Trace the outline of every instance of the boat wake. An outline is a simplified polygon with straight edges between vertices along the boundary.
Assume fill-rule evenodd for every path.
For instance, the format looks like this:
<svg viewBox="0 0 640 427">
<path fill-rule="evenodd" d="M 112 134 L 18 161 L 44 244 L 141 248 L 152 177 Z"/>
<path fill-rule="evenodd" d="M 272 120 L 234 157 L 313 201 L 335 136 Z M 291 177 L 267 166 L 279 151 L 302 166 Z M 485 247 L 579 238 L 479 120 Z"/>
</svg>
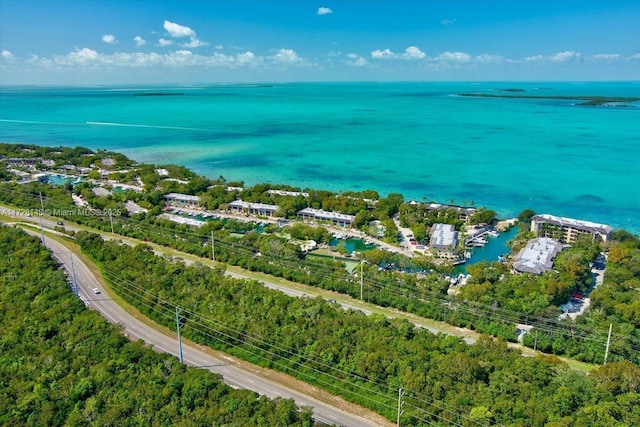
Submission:
<svg viewBox="0 0 640 427">
<path fill-rule="evenodd" d="M 206 129 L 198 128 L 167 126 L 148 125 L 136 124 L 121 123 L 105 122 L 87 121 L 86 124 L 91 125 L 103 126 L 124 127 L 142 128 L 159 129 L 177 130 L 198 131 L 206 131 Z"/>
</svg>

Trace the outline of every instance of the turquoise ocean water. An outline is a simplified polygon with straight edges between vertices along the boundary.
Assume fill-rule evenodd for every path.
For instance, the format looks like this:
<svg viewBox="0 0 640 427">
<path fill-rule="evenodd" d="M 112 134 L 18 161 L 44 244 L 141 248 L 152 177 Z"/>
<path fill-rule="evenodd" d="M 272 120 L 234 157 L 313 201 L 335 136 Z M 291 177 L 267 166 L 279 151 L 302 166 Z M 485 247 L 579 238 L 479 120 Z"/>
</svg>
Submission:
<svg viewBox="0 0 640 427">
<path fill-rule="evenodd" d="M 505 88 L 523 89 L 522 95 L 591 95 L 640 97 L 640 82 L 592 83 L 423 83 L 331 83 L 240 85 L 54 88 L 34 87 L 1 87 L 0 92 L 0 141 L 88 147 L 119 151 L 141 162 L 182 164 L 208 177 L 245 181 L 246 185 L 267 182 L 338 191 L 373 189 L 384 195 L 396 191 L 409 199 L 486 205 L 505 217 L 515 215 L 524 209 L 600 222 L 640 234 L 640 102 L 629 108 L 576 106 L 572 100 L 472 98 L 456 96 L 463 92 L 498 94 Z"/>
</svg>

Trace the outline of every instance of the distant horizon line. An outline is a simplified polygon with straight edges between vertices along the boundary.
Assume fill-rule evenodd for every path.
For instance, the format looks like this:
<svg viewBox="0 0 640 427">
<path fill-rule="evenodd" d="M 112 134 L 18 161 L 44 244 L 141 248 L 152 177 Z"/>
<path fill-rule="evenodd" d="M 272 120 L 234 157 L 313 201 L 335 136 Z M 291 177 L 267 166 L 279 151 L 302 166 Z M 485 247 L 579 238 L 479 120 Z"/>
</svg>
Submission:
<svg viewBox="0 0 640 427">
<path fill-rule="evenodd" d="M 171 85 L 188 88 L 193 87 L 223 85 L 277 85 L 310 84 L 352 83 L 359 84 L 414 83 L 473 83 L 477 84 L 488 83 L 560 83 L 575 84 L 598 83 L 636 83 L 640 84 L 640 79 L 635 80 L 327 80 L 281 81 L 229 81 L 207 82 L 191 82 L 193 83 L 179 82 L 137 83 L 133 82 L 123 83 L 78 83 L 74 84 L 62 83 L 58 84 L 54 83 L 39 84 L 37 83 L 26 83 L 10 84 L 0 83 L 0 88 L 11 87 L 111 87 L 134 86 L 140 87 L 163 86 Z"/>
</svg>

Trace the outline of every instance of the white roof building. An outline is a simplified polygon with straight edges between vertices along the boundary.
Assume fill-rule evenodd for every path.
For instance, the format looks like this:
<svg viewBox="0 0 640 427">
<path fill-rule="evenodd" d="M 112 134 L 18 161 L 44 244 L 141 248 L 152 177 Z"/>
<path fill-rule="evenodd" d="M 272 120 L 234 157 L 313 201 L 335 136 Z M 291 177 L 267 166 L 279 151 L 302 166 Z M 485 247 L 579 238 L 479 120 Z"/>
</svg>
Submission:
<svg viewBox="0 0 640 427">
<path fill-rule="evenodd" d="M 228 204 L 228 208 L 233 211 L 240 212 L 245 212 L 253 215 L 266 216 L 274 216 L 272 215 L 280 209 L 277 205 L 271 205 L 259 203 L 253 203 L 247 202 L 240 200 L 236 200 Z"/>
<path fill-rule="evenodd" d="M 553 268 L 553 260 L 558 253 L 562 251 L 563 247 L 562 243 L 554 239 L 544 237 L 530 240 L 527 244 L 518 254 L 513 265 L 514 270 L 524 273 L 540 274 Z"/>
<path fill-rule="evenodd" d="M 597 237 L 604 241 L 608 241 L 613 230 L 613 227 L 603 224 L 570 218 L 562 217 L 546 214 L 542 214 L 533 216 L 531 222 L 531 230 L 541 237 L 556 237 L 554 233 L 566 243 L 571 243 L 576 240 L 579 235 L 584 234 L 590 234 L 594 239 Z"/>
<path fill-rule="evenodd" d="M 350 227 L 355 219 L 355 216 L 333 212 L 326 211 L 318 209 L 310 208 L 305 208 L 301 210 L 296 214 L 301 217 L 305 220 L 318 220 L 331 222 L 334 226 L 335 225 L 342 227 Z"/>
<path fill-rule="evenodd" d="M 436 223 L 431 227 L 430 247 L 438 251 L 449 251 L 455 249 L 458 244 L 458 233 L 453 225 L 449 224 Z"/>
<path fill-rule="evenodd" d="M 309 194 L 305 192 L 283 191 L 285 190 L 268 190 L 267 193 L 272 195 L 289 196 L 298 197 L 296 196 L 301 196 L 306 198 L 309 197 Z"/>
<path fill-rule="evenodd" d="M 163 196 L 165 200 L 171 203 L 180 205 L 189 206 L 198 206 L 200 199 L 198 196 L 189 195 L 178 193 L 168 193 Z"/>
</svg>

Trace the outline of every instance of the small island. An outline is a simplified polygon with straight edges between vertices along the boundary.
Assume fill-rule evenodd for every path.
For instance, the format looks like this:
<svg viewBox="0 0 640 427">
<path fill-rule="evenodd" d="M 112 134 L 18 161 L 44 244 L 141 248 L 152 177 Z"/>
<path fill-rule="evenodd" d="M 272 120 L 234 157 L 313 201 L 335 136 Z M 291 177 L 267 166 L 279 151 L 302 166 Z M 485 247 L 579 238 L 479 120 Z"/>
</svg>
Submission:
<svg viewBox="0 0 640 427">
<path fill-rule="evenodd" d="M 630 103 L 640 101 L 640 98 L 636 97 L 616 97 L 594 96 L 563 96 L 565 95 L 551 96 L 523 95 L 489 94 L 479 93 L 460 93 L 459 96 L 471 97 L 492 98 L 532 99 L 545 99 L 568 100 L 583 101 L 575 105 L 582 106 L 610 106 L 634 108 L 634 106 L 621 103 Z M 515 89 L 502 89 L 503 92 L 515 92 L 520 91 Z"/>
<path fill-rule="evenodd" d="M 144 92 L 140 93 L 133 93 L 132 96 L 146 97 L 155 96 L 180 96 L 185 94 L 183 93 L 179 93 L 159 92 Z"/>
</svg>

